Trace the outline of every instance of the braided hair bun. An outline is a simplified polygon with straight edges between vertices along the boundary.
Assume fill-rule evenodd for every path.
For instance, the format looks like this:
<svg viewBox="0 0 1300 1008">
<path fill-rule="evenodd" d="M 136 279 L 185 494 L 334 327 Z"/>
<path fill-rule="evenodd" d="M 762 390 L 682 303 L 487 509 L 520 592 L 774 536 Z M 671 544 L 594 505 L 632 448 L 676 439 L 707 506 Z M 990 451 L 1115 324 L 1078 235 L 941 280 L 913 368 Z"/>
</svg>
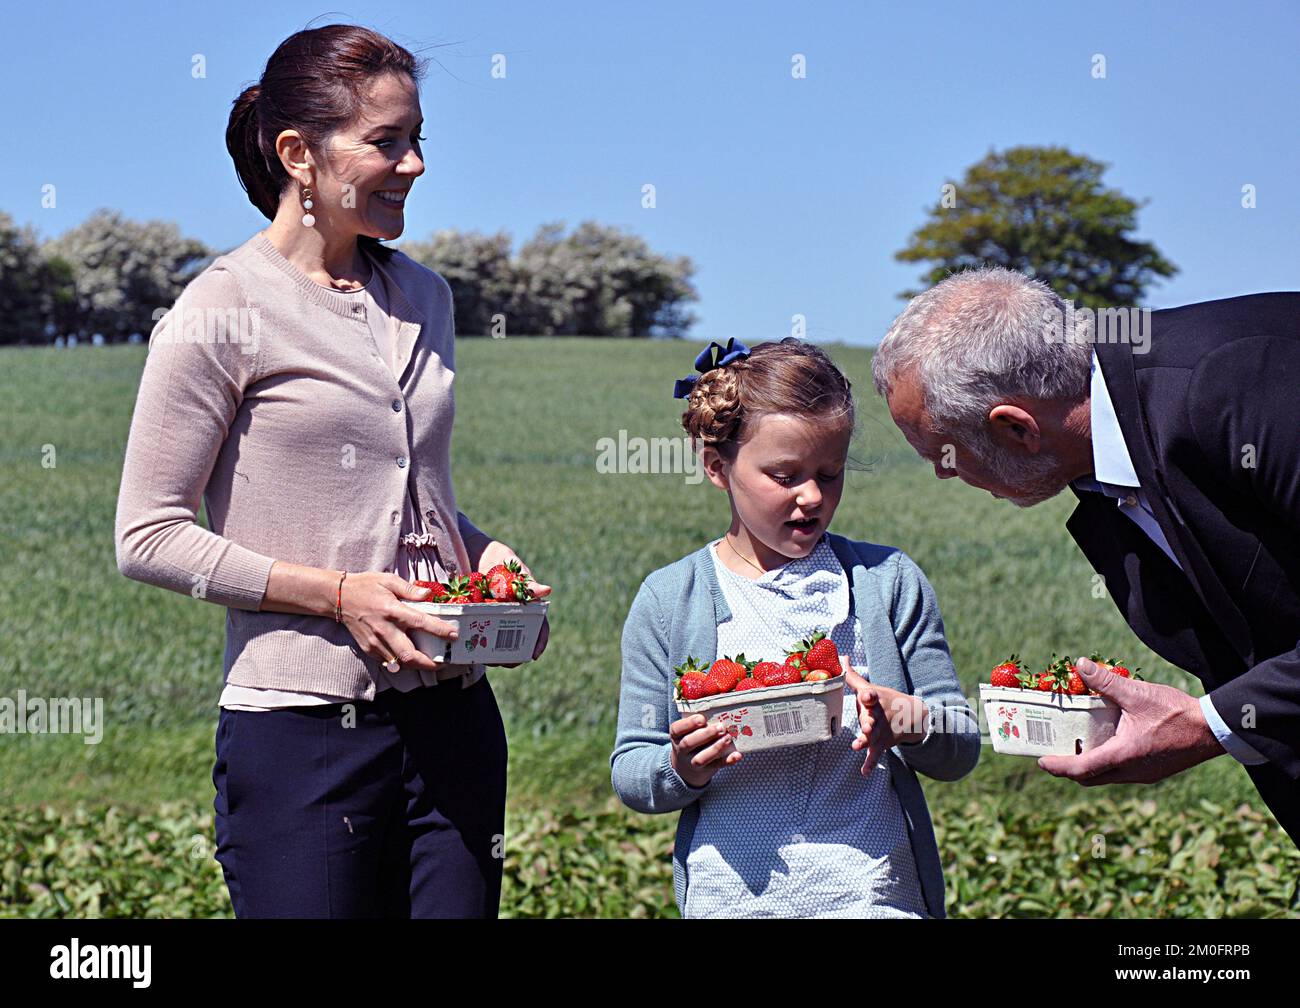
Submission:
<svg viewBox="0 0 1300 1008">
<path fill-rule="evenodd" d="M 765 415 L 780 414 L 798 417 L 828 431 L 854 427 L 855 412 L 850 383 L 821 348 L 789 336 L 779 342 L 764 342 L 752 348 L 749 357 L 701 374 L 689 396 L 681 422 L 696 449 L 710 445 L 731 462 L 739 448 L 751 436 L 754 424 Z"/>
</svg>

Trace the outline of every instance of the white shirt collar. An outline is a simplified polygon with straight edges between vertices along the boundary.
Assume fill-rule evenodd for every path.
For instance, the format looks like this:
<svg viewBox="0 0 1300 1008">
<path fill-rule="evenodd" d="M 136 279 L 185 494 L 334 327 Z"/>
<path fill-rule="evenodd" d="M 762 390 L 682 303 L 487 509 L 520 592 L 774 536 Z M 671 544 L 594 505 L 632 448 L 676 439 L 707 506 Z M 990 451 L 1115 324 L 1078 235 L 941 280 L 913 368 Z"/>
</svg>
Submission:
<svg viewBox="0 0 1300 1008">
<path fill-rule="evenodd" d="M 1094 469 L 1093 478 L 1100 484 L 1138 488 L 1140 484 L 1129 453 L 1094 349 L 1092 359 L 1090 394 L 1090 424 Z"/>
</svg>

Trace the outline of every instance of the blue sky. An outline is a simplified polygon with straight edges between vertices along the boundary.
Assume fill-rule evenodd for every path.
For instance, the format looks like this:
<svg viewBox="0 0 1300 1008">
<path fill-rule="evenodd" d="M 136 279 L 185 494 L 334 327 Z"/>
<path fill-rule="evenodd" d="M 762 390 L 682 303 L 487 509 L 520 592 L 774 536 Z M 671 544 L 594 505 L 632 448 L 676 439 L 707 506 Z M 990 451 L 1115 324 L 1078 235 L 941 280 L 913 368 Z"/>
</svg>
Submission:
<svg viewBox="0 0 1300 1008">
<path fill-rule="evenodd" d="M 407 238 L 424 238 L 438 227 L 509 232 L 521 241 L 546 221 L 593 219 L 639 232 L 659 251 L 693 257 L 700 296 L 693 338 L 755 342 L 788 334 L 792 314 L 806 315 L 810 339 L 875 344 L 902 305 L 896 293 L 916 283 L 919 268 L 892 260 L 944 183 L 991 150 L 1019 144 L 1061 144 L 1109 164 L 1108 183 L 1149 204 L 1140 212 L 1140 236 L 1154 240 L 1182 271 L 1147 296 L 1151 308 L 1300 285 L 1297 99 L 1300 93 L 1300 15 L 1294 3 L 835 3 L 442 3 L 415 0 L 334 8 L 294 2 L 27 4 L 9 7 L 1 81 L 11 98 L 9 156 L 0 161 L 0 208 L 51 238 L 105 205 L 138 219 L 164 218 L 221 250 L 238 244 L 266 223 L 239 188 L 223 140 L 230 104 L 284 37 L 313 23 L 359 22 L 413 49 L 440 46 L 422 90 L 427 168 L 407 206 Z M 41 208 L 41 186 L 57 185 L 57 208 Z M 1244 184 L 1257 186 L 1257 208 L 1240 206 Z M 641 208 L 644 183 L 657 187 L 657 207 Z M 1090 75 L 1095 52 L 1106 56 L 1106 79 Z M 190 76 L 194 53 L 206 57 L 206 78 Z M 790 75 L 795 53 L 806 57 L 806 79 Z M 506 56 L 505 79 L 489 74 L 496 53 Z"/>
</svg>

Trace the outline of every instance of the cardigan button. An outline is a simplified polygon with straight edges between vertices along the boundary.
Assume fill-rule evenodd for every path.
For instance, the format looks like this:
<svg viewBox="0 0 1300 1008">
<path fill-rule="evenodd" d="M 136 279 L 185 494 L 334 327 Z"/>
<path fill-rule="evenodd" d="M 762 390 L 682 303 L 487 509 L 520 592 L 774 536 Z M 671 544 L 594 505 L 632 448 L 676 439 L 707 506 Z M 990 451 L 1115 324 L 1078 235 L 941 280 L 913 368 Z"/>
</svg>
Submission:
<svg viewBox="0 0 1300 1008">
<path fill-rule="evenodd" d="M 425 515 L 426 519 L 436 528 L 440 527 L 439 523 L 433 510 L 426 510 Z"/>
<path fill-rule="evenodd" d="M 402 407 L 400 399 L 395 399 L 391 401 L 391 406 L 394 412 L 400 412 Z"/>
<path fill-rule="evenodd" d="M 404 468 L 407 464 L 407 458 L 404 456 L 400 456 L 396 458 L 396 463 L 399 468 Z"/>
</svg>

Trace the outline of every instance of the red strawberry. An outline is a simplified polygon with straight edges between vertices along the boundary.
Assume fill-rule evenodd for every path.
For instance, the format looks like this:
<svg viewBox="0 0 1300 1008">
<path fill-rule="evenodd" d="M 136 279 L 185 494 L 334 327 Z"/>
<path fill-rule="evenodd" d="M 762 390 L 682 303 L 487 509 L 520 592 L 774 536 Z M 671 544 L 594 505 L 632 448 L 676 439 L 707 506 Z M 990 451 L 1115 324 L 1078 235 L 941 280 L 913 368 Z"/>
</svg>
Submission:
<svg viewBox="0 0 1300 1008">
<path fill-rule="evenodd" d="M 709 695 L 707 677 L 701 672 L 691 672 L 682 676 L 679 682 L 680 697 L 684 700 L 696 700 Z"/>
<path fill-rule="evenodd" d="M 744 665 L 735 660 L 723 657 L 717 660 L 711 665 L 708 675 L 708 679 L 711 685 L 715 686 L 717 693 L 731 692 L 741 680 L 747 676 L 747 670 Z"/>
<path fill-rule="evenodd" d="M 833 677 L 843 674 L 838 651 L 835 644 L 821 631 L 798 643 L 798 647 L 804 654 L 804 660 L 809 669 L 820 669 L 826 671 Z"/>
<path fill-rule="evenodd" d="M 1048 668 L 1038 675 L 1037 689 L 1047 691 L 1063 693 L 1069 692 L 1072 677 L 1077 677 L 1077 670 L 1067 657 L 1057 658 L 1053 652 L 1053 661 L 1049 664 Z"/>
<path fill-rule="evenodd" d="M 417 587 L 430 589 L 430 596 L 424 601 L 435 602 L 439 602 L 446 599 L 448 592 L 446 586 L 438 582 L 430 581 L 416 580 L 412 583 Z"/>
<path fill-rule="evenodd" d="M 748 676 L 738 681 L 734 688 L 734 692 L 758 688 L 762 688 L 764 684 L 753 677 Z"/>
<path fill-rule="evenodd" d="M 1142 677 L 1129 670 L 1123 663 L 1112 658 L 1102 659 L 1098 652 L 1093 652 L 1089 657 L 1098 667 L 1104 670 L 1108 669 L 1120 676 L 1126 678 L 1133 678 L 1141 680 Z"/>
<path fill-rule="evenodd" d="M 704 669 L 691 655 L 686 661 L 674 669 L 678 675 L 676 689 L 678 697 L 685 700 L 694 700 L 717 692 L 709 683 Z"/>
<path fill-rule="evenodd" d="M 795 651 L 788 653 L 784 663 L 784 667 L 793 669 L 799 674 L 801 679 L 807 673 L 808 669 L 802 652 Z"/>
<path fill-rule="evenodd" d="M 497 564 L 487 572 L 486 576 L 491 597 L 498 600 L 526 602 L 531 598 L 531 590 L 528 586 L 528 579 L 517 560 L 512 559 L 504 563 Z"/>
<path fill-rule="evenodd" d="M 775 686 L 796 684 L 802 681 L 802 674 L 799 669 L 789 665 L 779 665 L 769 662 L 765 662 L 756 667 L 753 673 L 754 677 L 767 686 Z M 758 671 L 765 666 L 770 667 L 761 676 Z"/>
<path fill-rule="evenodd" d="M 1074 671 L 1069 674 L 1067 685 L 1065 692 L 1071 695 L 1081 695 L 1088 692 L 1088 688 L 1077 671 Z"/>
<path fill-rule="evenodd" d="M 1026 673 L 1021 664 L 1018 655 L 1012 654 L 1007 660 L 994 668 L 990 675 L 990 685 L 995 687 L 1014 688 L 1023 688 L 1025 684 Z"/>
<path fill-rule="evenodd" d="M 468 579 L 458 575 L 452 577 L 447 584 L 447 595 L 445 601 L 453 603 L 464 603 L 470 600 L 470 591 Z"/>
</svg>

